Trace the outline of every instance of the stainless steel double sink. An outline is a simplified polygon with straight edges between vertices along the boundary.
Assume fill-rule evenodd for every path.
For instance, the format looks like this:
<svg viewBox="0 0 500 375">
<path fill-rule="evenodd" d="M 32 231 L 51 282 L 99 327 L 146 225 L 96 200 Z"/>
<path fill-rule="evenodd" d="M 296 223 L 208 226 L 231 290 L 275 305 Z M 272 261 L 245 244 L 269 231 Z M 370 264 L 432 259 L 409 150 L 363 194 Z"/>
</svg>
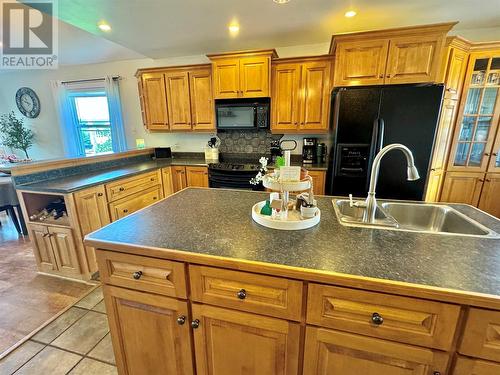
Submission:
<svg viewBox="0 0 500 375">
<path fill-rule="evenodd" d="M 384 202 L 378 204 L 375 214 L 375 220 L 370 223 L 364 221 L 364 215 L 365 207 L 352 205 L 350 201 L 346 199 L 333 199 L 332 202 L 339 221 L 342 225 L 358 227 L 365 227 L 395 230 L 454 235 L 460 235 L 487 238 L 500 238 L 498 234 L 464 214 L 449 206 L 444 205 L 420 203 L 398 202 Z"/>
</svg>

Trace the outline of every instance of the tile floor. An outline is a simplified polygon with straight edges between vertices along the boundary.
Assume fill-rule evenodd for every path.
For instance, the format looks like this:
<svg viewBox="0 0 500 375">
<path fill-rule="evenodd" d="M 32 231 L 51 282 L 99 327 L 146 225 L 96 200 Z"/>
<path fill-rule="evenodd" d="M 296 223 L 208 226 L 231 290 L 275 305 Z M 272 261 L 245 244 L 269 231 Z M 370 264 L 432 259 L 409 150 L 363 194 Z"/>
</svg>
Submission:
<svg viewBox="0 0 500 375">
<path fill-rule="evenodd" d="M 94 286 L 79 282 L 38 274 L 35 258 L 30 240 L 26 237 L 19 236 L 11 221 L 3 211 L 0 215 L 0 273 L 0 358 L 9 351 L 12 346 L 16 344 L 66 308 L 74 303 L 91 290 Z M 0 370 L 0 375 L 4 374 Z"/>
<path fill-rule="evenodd" d="M 115 362 L 103 300 L 101 287 L 98 287 L 22 345 L 0 361 L 0 375 L 12 374 L 19 375 L 117 375 Z"/>
</svg>

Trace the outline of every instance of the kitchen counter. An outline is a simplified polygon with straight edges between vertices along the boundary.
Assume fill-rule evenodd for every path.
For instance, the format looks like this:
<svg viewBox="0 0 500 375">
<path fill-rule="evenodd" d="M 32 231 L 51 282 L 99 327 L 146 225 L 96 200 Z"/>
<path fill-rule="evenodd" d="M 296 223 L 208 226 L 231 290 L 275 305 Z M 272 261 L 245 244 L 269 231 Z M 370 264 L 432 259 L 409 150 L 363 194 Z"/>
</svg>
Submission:
<svg viewBox="0 0 500 375">
<path fill-rule="evenodd" d="M 173 166 L 208 166 L 204 158 L 183 158 L 163 159 L 146 161 L 104 169 L 100 171 L 89 172 L 68 176 L 62 176 L 57 178 L 16 185 L 16 188 L 20 190 L 53 193 L 66 194 L 119 179 L 132 176 L 164 167 Z M 326 164 L 309 164 L 303 166 L 311 170 L 327 170 Z M 292 165 L 302 165 L 301 163 L 292 163 Z"/>
<path fill-rule="evenodd" d="M 320 224 L 313 228 L 301 231 L 281 231 L 265 228 L 252 221 L 251 212 L 252 205 L 266 198 L 266 193 L 229 190 L 189 188 L 151 206 L 88 235 L 85 242 L 93 247 L 161 258 L 202 263 L 205 258 L 212 264 L 250 270 L 261 269 L 284 276 L 305 275 L 311 280 L 331 282 L 349 286 L 383 290 L 412 295 L 415 290 L 419 296 L 442 299 L 460 303 L 465 299 L 486 307 L 491 301 L 500 307 L 500 240 L 473 237 L 345 227 L 338 223 L 331 201 L 332 197 L 317 197 L 322 216 Z M 500 221 L 467 205 L 452 205 L 453 207 L 500 234 Z"/>
</svg>

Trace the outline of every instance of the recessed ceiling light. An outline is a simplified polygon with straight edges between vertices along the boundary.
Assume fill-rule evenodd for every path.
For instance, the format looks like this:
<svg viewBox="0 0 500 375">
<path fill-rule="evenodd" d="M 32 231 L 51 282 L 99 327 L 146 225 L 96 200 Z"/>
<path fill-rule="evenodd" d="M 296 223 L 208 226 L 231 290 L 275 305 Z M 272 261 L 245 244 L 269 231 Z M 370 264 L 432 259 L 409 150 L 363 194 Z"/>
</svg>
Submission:
<svg viewBox="0 0 500 375">
<path fill-rule="evenodd" d="M 233 23 L 231 24 L 230 24 L 228 28 L 231 34 L 236 34 L 238 33 L 240 28 L 238 24 Z"/>
<path fill-rule="evenodd" d="M 351 18 L 357 15 L 356 11 L 353 10 L 349 10 L 351 11 L 347 11 L 345 14 L 345 17 L 350 18 Z"/>
<path fill-rule="evenodd" d="M 273 0 L 275 3 L 280 4 L 285 4 L 289 2 L 291 0 Z"/>
<path fill-rule="evenodd" d="M 102 31 L 108 32 L 111 31 L 111 26 L 105 22 L 102 22 L 98 24 L 99 29 Z"/>
</svg>

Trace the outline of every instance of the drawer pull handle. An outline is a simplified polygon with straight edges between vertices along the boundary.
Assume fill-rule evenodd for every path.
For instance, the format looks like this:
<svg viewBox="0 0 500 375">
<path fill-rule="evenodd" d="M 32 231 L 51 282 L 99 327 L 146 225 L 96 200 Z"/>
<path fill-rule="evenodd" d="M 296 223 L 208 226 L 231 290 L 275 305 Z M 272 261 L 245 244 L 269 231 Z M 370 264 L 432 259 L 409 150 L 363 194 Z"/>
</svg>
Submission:
<svg viewBox="0 0 500 375">
<path fill-rule="evenodd" d="M 125 190 L 124 187 L 120 187 L 119 190 L 120 191 L 124 191 Z"/>
<path fill-rule="evenodd" d="M 382 325 L 384 321 L 383 317 L 379 314 L 375 312 L 375 313 L 372 314 L 372 322 L 376 325 Z"/>
<path fill-rule="evenodd" d="M 199 328 L 200 323 L 199 319 L 196 319 L 191 322 L 191 326 L 194 330 L 195 329 Z"/>
<path fill-rule="evenodd" d="M 182 315 L 183 316 L 179 316 L 177 319 L 177 324 L 180 325 L 184 325 L 186 321 L 186 316 Z"/>
<path fill-rule="evenodd" d="M 133 278 L 137 280 L 139 280 L 141 277 L 143 273 L 142 271 L 137 271 L 133 273 Z"/>
<path fill-rule="evenodd" d="M 246 295 L 246 291 L 245 289 L 241 289 L 241 290 L 237 292 L 237 297 L 242 300 L 246 298 L 247 294 Z"/>
<path fill-rule="evenodd" d="M 124 209 L 123 212 L 126 213 L 128 212 L 128 209 Z"/>
</svg>

